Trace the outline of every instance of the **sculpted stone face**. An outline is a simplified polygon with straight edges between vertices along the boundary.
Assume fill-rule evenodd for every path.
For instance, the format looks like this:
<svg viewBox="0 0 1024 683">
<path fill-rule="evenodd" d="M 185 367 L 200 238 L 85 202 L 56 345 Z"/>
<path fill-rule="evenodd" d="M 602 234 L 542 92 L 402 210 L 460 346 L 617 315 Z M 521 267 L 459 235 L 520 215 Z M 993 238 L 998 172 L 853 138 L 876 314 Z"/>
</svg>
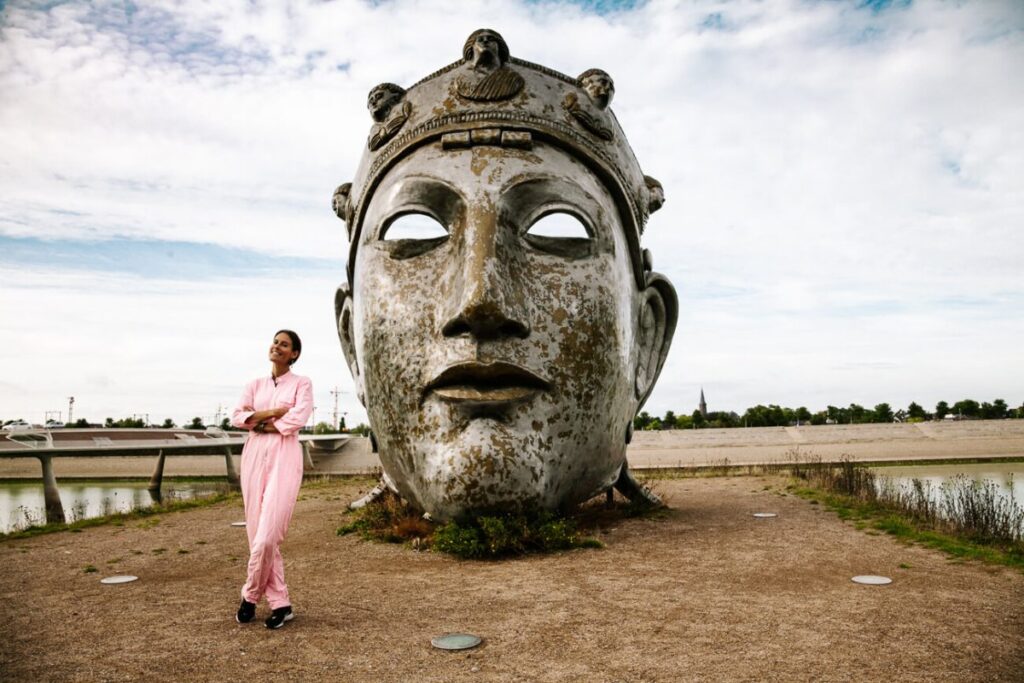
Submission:
<svg viewBox="0 0 1024 683">
<path fill-rule="evenodd" d="M 400 100 L 403 94 L 401 90 L 391 84 L 382 84 L 375 87 L 369 94 L 367 100 L 367 107 L 370 112 L 373 119 L 378 122 L 384 121 L 394 104 Z"/>
<path fill-rule="evenodd" d="M 583 86 L 588 95 L 600 109 L 604 109 L 608 107 L 614 96 L 614 83 L 611 77 L 604 71 L 597 69 L 591 69 L 580 77 Z"/>
<path fill-rule="evenodd" d="M 669 281 L 651 271 L 651 256 L 638 245 L 644 221 L 664 201 L 658 181 L 643 175 L 614 117 L 603 106 L 582 108 L 589 83 L 510 58 L 503 38 L 491 30 L 480 30 L 465 40 L 461 59 L 400 93 L 401 111 L 377 115 L 388 104 L 383 96 L 369 103 L 374 122 L 356 179 L 339 187 L 332 200 L 334 211 L 346 221 L 352 241 L 347 284 L 339 288 L 335 304 L 342 346 L 372 427 L 387 486 L 440 521 L 475 513 L 527 508 L 564 509 L 615 486 L 629 496 L 647 496 L 629 475 L 625 457 L 632 419 L 650 392 L 665 359 L 675 325 L 676 299 Z M 604 71 L 601 96 L 606 107 L 614 88 Z M 484 63 L 499 68 L 481 73 Z"/>
<path fill-rule="evenodd" d="M 485 147 L 443 152 L 437 145 L 419 149 L 388 173 L 369 204 L 356 264 L 352 329 L 369 411 L 385 466 L 402 495 L 443 518 L 467 504 L 483 508 L 504 503 L 533 503 L 549 508 L 588 497 L 611 485 L 624 458 L 626 430 L 636 405 L 634 390 L 636 301 L 623 233 L 615 205 L 602 183 L 580 163 L 557 149 L 538 144 L 533 150 L 498 154 Z M 388 231 L 411 212 L 429 215 L 447 228 L 447 237 L 422 240 L 388 240 Z M 547 237 L 529 233 L 538 219 L 555 211 L 568 221 L 580 220 L 578 237 Z"/>
<path fill-rule="evenodd" d="M 464 47 L 464 58 L 472 62 L 475 67 L 497 67 L 505 62 L 504 53 L 507 49 L 501 36 L 495 32 L 485 29 L 481 29 L 473 33 Z"/>
</svg>

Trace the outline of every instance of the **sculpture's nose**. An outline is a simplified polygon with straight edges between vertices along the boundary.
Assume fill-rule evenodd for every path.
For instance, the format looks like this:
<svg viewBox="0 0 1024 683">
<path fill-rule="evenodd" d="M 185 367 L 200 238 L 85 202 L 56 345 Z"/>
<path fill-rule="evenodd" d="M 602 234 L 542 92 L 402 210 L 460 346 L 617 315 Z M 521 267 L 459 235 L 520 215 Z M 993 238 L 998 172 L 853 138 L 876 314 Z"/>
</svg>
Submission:
<svg viewBox="0 0 1024 683">
<path fill-rule="evenodd" d="M 456 269 L 453 293 L 456 304 L 452 313 L 442 327 L 442 334 L 448 338 L 468 334 L 481 340 L 491 340 L 506 337 L 526 338 L 531 333 L 527 320 L 524 292 L 513 259 L 513 252 L 501 245 L 502 237 L 496 211 L 492 206 L 473 207 L 469 212 L 463 247 L 463 259 Z"/>
</svg>

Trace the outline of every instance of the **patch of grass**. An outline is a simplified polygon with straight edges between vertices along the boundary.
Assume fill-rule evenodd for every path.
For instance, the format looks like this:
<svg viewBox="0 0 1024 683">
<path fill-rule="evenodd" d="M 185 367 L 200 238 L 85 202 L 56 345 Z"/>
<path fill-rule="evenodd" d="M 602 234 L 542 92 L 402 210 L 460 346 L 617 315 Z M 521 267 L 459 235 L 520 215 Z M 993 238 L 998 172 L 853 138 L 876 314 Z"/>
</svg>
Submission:
<svg viewBox="0 0 1024 683">
<path fill-rule="evenodd" d="M 583 547 L 576 520 L 545 511 L 497 516 L 480 516 L 461 521 L 452 521 L 437 529 L 432 540 L 432 546 L 438 550 L 458 557 L 471 559 L 504 557 L 534 552 L 544 553 Z M 586 547 L 595 547 L 592 543 Z"/>
<path fill-rule="evenodd" d="M 162 548 L 156 548 L 151 551 L 155 555 L 160 555 L 166 552 L 166 548 L 160 547 Z"/>
<path fill-rule="evenodd" d="M 896 490 L 876 485 L 873 474 L 865 468 L 848 463 L 838 465 L 820 465 L 818 469 L 805 466 L 801 477 L 786 487 L 797 496 L 824 505 L 841 519 L 853 522 L 856 528 L 871 533 L 883 532 L 905 542 L 917 544 L 944 552 L 956 561 L 972 560 L 1024 569 L 1024 538 L 1016 525 L 1022 512 L 1011 498 L 1007 503 L 995 496 L 994 487 L 955 478 L 942 493 L 944 497 L 936 499 L 922 482 L 915 480 L 909 489 Z M 863 469 L 863 473 L 851 473 L 850 469 Z"/>
<path fill-rule="evenodd" d="M 116 564 L 122 561 L 123 558 L 118 557 L 116 558 L 107 559 L 106 564 Z"/>
<path fill-rule="evenodd" d="M 185 554 L 189 554 L 190 552 L 189 550 L 182 548 L 177 549 L 177 553 L 181 555 Z"/>
<path fill-rule="evenodd" d="M 543 553 L 578 548 L 603 548 L 604 543 L 581 532 L 581 522 L 597 527 L 599 515 L 593 514 L 601 506 L 586 506 L 574 515 L 567 516 L 545 511 L 525 511 L 481 515 L 437 525 L 424 518 L 418 511 L 395 495 L 386 493 L 377 500 L 352 513 L 350 520 L 337 529 L 337 535 L 358 534 L 362 539 L 394 543 L 409 543 L 416 549 L 432 549 L 465 559 L 489 559 L 533 553 Z M 620 504 L 613 513 L 617 519 L 641 514 L 648 509 L 628 504 Z"/>
<path fill-rule="evenodd" d="M 479 530 L 473 527 L 466 527 L 456 524 L 448 524 L 438 530 L 433 539 L 435 549 L 466 559 L 473 559 L 482 558 L 485 554 L 485 546 Z"/>
<path fill-rule="evenodd" d="M 338 535 L 345 535 L 356 533 L 365 540 L 376 540 L 391 543 L 400 543 L 429 537 L 433 531 L 433 525 L 405 501 L 390 493 L 386 493 L 375 501 L 351 513 L 352 520 L 335 530 Z"/>
<path fill-rule="evenodd" d="M 20 530 L 0 535 L 0 542 L 58 532 L 82 533 L 82 529 L 112 524 L 119 525 L 141 519 L 140 528 L 150 528 L 160 522 L 156 515 L 170 513 L 218 504 L 226 501 L 240 499 L 241 493 L 234 491 L 222 491 L 209 496 L 184 500 L 171 500 L 145 508 L 141 508 L 128 512 L 121 512 L 93 518 L 82 519 L 66 524 L 45 524 L 33 525 Z"/>
<path fill-rule="evenodd" d="M 90 564 L 91 565 L 86 565 L 83 569 L 84 574 L 85 573 L 94 573 L 98 571 L 98 569 L 94 566 Z"/>
</svg>

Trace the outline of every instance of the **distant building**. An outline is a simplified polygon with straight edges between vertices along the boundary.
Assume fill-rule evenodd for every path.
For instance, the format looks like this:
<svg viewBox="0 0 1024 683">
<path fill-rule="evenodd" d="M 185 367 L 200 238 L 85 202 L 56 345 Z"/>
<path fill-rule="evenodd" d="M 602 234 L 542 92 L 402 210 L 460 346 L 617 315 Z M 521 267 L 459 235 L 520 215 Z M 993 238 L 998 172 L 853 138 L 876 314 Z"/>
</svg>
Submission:
<svg viewBox="0 0 1024 683">
<path fill-rule="evenodd" d="M 706 419 L 707 417 L 707 406 L 702 388 L 701 387 L 700 399 L 698 409 L 702 417 Z"/>
</svg>

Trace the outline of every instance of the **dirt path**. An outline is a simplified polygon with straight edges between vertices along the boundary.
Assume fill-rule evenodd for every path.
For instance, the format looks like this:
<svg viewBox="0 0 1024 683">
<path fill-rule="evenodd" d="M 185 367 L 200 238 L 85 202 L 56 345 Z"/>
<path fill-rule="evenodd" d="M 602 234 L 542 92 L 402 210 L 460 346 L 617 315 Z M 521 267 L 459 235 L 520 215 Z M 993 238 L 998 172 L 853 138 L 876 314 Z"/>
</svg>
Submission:
<svg viewBox="0 0 1024 683">
<path fill-rule="evenodd" d="M 335 482 L 304 489 L 284 551 L 297 618 L 279 632 L 233 622 L 246 554 L 245 530 L 228 526 L 242 516 L 240 501 L 163 516 L 155 526 L 140 522 L 0 543 L 3 617 L 0 621 L 0 678 L 13 681 L 98 680 L 593 681 L 1020 681 L 1024 640 L 1024 575 L 1012 570 L 951 562 L 942 554 L 853 529 L 819 506 L 777 493 L 781 480 L 753 477 L 657 481 L 673 508 L 663 519 L 629 519 L 599 533 L 607 548 L 499 562 L 468 562 L 334 535 L 344 503 L 356 495 L 359 483 Z M 483 635 L 483 647 L 457 655 L 431 649 L 429 638 L 453 630 Z M 866 572 L 893 576 L 892 586 L 868 587 L 850 583 L 850 576 Z M 121 586 L 100 586 L 99 577 L 115 573 L 136 573 L 141 581 Z M 757 520 L 750 513 L 767 510 L 779 513 L 776 519 Z M 83 573 L 90 563 L 101 571 Z"/>
</svg>

